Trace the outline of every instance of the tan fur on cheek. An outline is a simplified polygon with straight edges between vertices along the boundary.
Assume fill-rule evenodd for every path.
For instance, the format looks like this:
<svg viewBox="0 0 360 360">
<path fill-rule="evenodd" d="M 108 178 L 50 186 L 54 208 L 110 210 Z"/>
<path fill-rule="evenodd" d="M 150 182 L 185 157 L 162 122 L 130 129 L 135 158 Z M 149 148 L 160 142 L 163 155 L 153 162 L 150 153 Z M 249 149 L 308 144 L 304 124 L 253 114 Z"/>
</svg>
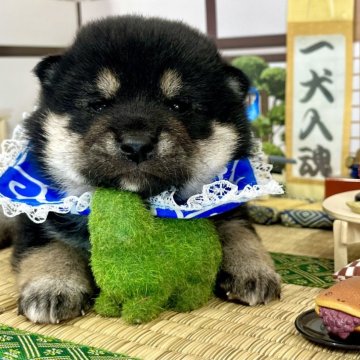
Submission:
<svg viewBox="0 0 360 360">
<path fill-rule="evenodd" d="M 67 129 L 70 119 L 64 115 L 59 115 L 49 112 L 44 124 L 44 130 L 46 135 L 47 141 L 45 149 L 45 160 L 47 167 L 54 178 L 67 190 L 78 188 L 86 185 L 86 181 L 80 173 L 79 169 L 80 169 L 83 161 L 82 158 L 82 150 L 81 148 L 82 140 L 81 136 L 74 133 Z"/>
<path fill-rule="evenodd" d="M 212 124 L 213 132 L 211 136 L 207 139 L 198 141 L 197 143 L 199 151 L 199 159 L 198 166 L 202 166 L 199 164 L 204 164 L 204 170 L 208 169 L 217 173 L 219 171 L 231 160 L 232 155 L 236 149 L 239 139 L 236 129 L 233 125 L 229 125 L 221 124 L 215 121 Z"/>
<path fill-rule="evenodd" d="M 179 120 L 174 117 L 169 117 L 167 125 L 167 129 L 165 129 L 161 132 L 157 146 L 157 152 L 160 157 L 165 157 L 169 156 L 182 157 L 189 158 L 194 146 L 193 141 L 190 137 L 184 124 Z"/>
<path fill-rule="evenodd" d="M 238 145 L 239 139 L 238 134 L 233 125 L 224 124 L 214 121 L 212 125 L 213 130 L 212 134 L 208 139 L 202 140 L 198 140 L 196 144 L 197 148 L 192 180 L 185 185 L 181 192 L 182 197 L 186 198 L 196 193 L 201 192 L 203 185 L 209 183 L 213 177 L 223 170 L 223 169 L 230 160 Z"/>
<path fill-rule="evenodd" d="M 97 78 L 96 84 L 98 88 L 102 94 L 106 99 L 109 99 L 113 97 L 116 93 L 120 87 L 120 81 L 117 77 L 111 70 L 107 69 L 103 69 L 99 74 Z"/>
<path fill-rule="evenodd" d="M 171 98 L 179 94 L 180 90 L 181 90 L 182 84 L 181 76 L 174 70 L 166 70 L 160 80 L 160 87 L 163 93 L 166 97 Z"/>
<path fill-rule="evenodd" d="M 170 155 L 174 152 L 175 145 L 174 142 L 169 133 L 165 132 L 162 132 L 159 138 L 159 141 L 157 147 L 158 154 L 161 156 L 165 156 Z"/>
<path fill-rule="evenodd" d="M 91 129 L 86 139 L 88 145 L 90 150 L 94 154 L 117 156 L 119 153 L 119 145 L 116 141 L 114 136 L 111 132 L 105 131 L 97 132 Z M 101 136 L 98 135 L 101 134 Z"/>
</svg>

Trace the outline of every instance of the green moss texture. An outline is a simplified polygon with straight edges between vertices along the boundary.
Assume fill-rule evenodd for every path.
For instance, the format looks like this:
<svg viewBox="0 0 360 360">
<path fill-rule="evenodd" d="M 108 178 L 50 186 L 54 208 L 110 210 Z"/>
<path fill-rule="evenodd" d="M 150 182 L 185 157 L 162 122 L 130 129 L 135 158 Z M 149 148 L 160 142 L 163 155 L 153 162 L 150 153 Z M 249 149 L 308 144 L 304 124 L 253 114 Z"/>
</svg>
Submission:
<svg viewBox="0 0 360 360">
<path fill-rule="evenodd" d="M 101 289 L 100 294 L 95 303 L 95 311 L 105 316 L 121 316 L 129 323 L 140 323 L 150 321 L 167 309 L 184 312 L 200 307 L 212 297 L 217 272 L 221 262 L 221 245 L 215 227 L 209 219 L 197 219 L 189 220 L 156 218 L 152 215 L 138 195 L 133 193 L 108 189 L 97 189 L 93 197 L 89 225 L 92 246 L 91 263 L 96 282 Z"/>
</svg>

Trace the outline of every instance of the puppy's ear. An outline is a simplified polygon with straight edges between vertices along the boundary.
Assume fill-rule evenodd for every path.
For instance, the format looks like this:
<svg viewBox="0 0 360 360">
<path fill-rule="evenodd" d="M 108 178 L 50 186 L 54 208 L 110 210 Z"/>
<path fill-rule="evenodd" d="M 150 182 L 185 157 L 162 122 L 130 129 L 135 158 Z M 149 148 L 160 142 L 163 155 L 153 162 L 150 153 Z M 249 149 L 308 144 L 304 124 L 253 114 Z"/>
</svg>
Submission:
<svg viewBox="0 0 360 360">
<path fill-rule="evenodd" d="M 248 93 L 250 86 L 250 82 L 247 76 L 239 69 L 229 65 L 224 65 L 228 80 L 227 79 L 229 87 L 233 90 L 233 91 L 244 99 Z"/>
<path fill-rule="evenodd" d="M 45 57 L 41 62 L 37 64 L 33 71 L 38 78 L 43 86 L 46 85 L 50 85 L 54 74 L 58 65 L 58 64 L 62 57 L 61 55 L 54 55 L 46 57 Z"/>
</svg>

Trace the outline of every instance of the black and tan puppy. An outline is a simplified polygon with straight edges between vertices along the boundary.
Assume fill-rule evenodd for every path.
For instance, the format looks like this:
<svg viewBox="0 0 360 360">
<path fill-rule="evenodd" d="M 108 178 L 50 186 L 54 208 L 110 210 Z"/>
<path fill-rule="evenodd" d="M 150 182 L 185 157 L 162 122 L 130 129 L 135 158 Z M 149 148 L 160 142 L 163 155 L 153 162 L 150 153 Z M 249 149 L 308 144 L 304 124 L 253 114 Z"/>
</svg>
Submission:
<svg viewBox="0 0 360 360">
<path fill-rule="evenodd" d="M 228 161 L 249 155 L 251 145 L 251 136 L 244 103 L 249 84 L 243 73 L 225 64 L 211 41 L 196 31 L 180 23 L 137 17 L 116 17 L 92 23 L 81 30 L 72 46 L 62 55 L 45 58 L 34 70 L 42 85 L 38 109 L 24 123 L 32 152 L 37 159 L 44 174 L 58 189 L 65 190 L 68 195 L 78 195 L 97 186 L 118 188 L 140 193 L 144 197 L 157 194 L 175 185 L 179 190 L 179 197 L 184 199 L 198 192 L 221 170 Z M 67 215 L 63 216 L 52 214 L 44 224 L 34 225 L 24 216 L 16 227 L 13 262 L 17 274 L 20 294 L 18 310 L 33 322 L 54 323 L 80 315 L 87 309 L 96 291 L 89 267 L 89 243 L 86 216 Z M 242 211 L 238 209 L 215 219 L 223 245 L 223 262 L 218 278 L 217 293 L 229 299 L 237 299 L 252 305 L 266 302 L 280 295 L 280 277 L 274 272 L 272 263 L 251 226 L 239 215 Z M 0 226 L 8 236 L 15 233 L 14 223 Z"/>
</svg>

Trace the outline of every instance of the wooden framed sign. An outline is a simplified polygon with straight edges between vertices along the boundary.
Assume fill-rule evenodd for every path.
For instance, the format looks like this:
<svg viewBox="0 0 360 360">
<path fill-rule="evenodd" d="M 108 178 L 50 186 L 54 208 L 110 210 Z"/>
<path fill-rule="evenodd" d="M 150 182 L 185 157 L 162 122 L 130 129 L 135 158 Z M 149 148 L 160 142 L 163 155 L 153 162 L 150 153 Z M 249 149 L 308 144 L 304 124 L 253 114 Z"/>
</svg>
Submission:
<svg viewBox="0 0 360 360">
<path fill-rule="evenodd" d="M 286 140 L 287 156 L 296 160 L 296 164 L 287 167 L 287 181 L 294 182 L 317 183 L 323 182 L 324 177 L 345 175 L 349 172 L 345 165 L 345 160 L 349 153 L 352 88 L 352 61 L 354 0 L 289 0 L 288 7 L 288 23 L 287 46 L 288 59 L 287 66 L 286 103 Z"/>
</svg>

